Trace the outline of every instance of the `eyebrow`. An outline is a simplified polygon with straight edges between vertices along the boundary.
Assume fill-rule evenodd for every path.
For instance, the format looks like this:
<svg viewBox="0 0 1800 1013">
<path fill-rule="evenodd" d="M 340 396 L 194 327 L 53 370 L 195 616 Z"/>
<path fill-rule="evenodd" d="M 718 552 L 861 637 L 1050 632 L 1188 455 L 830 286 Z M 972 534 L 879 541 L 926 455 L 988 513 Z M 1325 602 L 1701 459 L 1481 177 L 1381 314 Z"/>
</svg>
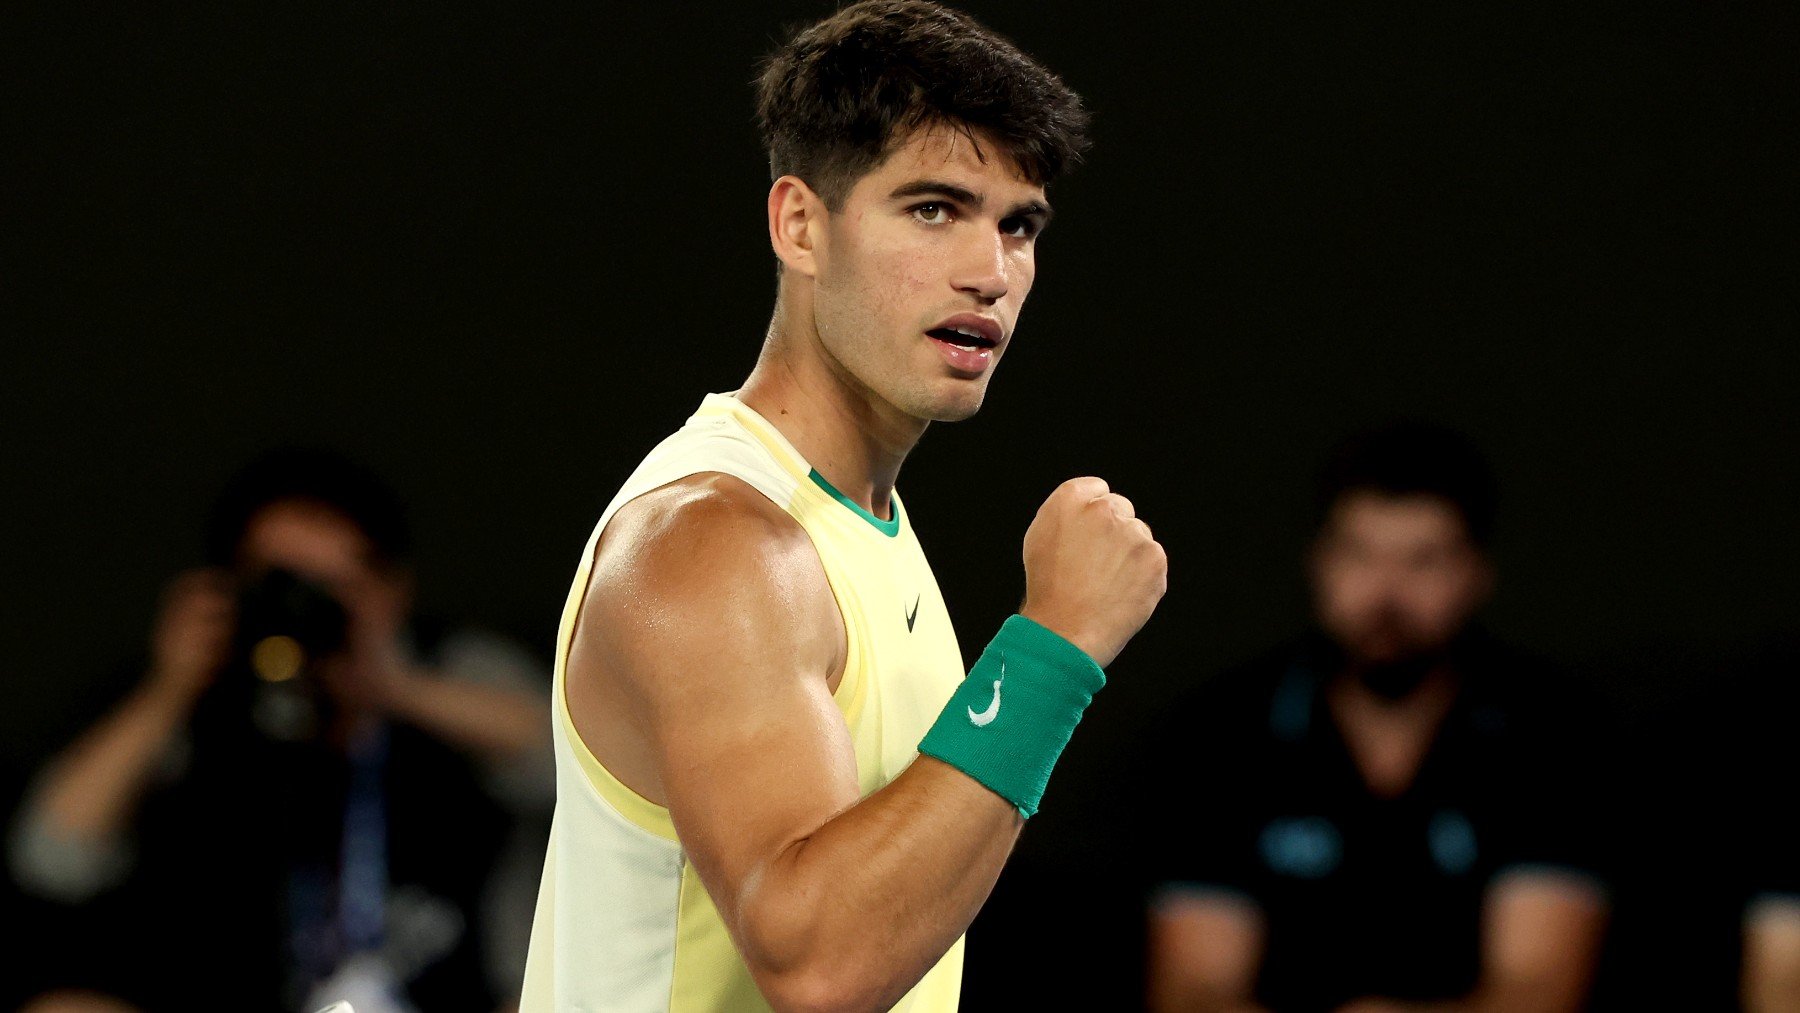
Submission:
<svg viewBox="0 0 1800 1013">
<path fill-rule="evenodd" d="M 974 211 L 980 211 L 986 202 L 982 196 L 955 184 L 933 179 L 920 179 L 903 184 L 890 192 L 889 199 L 899 199 L 922 196 L 942 196 L 967 206 Z M 1006 217 L 1037 216 L 1047 222 L 1053 217 L 1054 211 L 1045 201 L 1031 200 L 1012 208 Z"/>
</svg>

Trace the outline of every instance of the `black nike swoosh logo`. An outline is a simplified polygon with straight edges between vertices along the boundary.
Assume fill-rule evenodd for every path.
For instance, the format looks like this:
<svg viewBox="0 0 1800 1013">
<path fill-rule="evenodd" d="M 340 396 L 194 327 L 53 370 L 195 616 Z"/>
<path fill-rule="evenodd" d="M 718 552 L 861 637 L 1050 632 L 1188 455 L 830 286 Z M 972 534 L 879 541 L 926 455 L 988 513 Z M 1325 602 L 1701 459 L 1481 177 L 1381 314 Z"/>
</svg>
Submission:
<svg viewBox="0 0 1800 1013">
<path fill-rule="evenodd" d="M 914 606 L 907 616 L 907 625 L 909 633 L 913 630 L 914 625 L 919 608 L 920 598 L 916 596 Z"/>
</svg>

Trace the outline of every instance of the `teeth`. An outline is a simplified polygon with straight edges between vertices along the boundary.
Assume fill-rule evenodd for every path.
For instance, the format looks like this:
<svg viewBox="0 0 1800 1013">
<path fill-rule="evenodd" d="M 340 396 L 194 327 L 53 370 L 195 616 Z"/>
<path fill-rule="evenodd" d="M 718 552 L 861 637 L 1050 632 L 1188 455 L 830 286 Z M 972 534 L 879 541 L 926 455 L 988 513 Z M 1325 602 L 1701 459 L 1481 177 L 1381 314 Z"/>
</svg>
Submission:
<svg viewBox="0 0 1800 1013">
<path fill-rule="evenodd" d="M 934 337 L 970 351 L 987 352 L 998 343 L 978 330 L 965 327 L 943 327 L 930 332 Z"/>
</svg>

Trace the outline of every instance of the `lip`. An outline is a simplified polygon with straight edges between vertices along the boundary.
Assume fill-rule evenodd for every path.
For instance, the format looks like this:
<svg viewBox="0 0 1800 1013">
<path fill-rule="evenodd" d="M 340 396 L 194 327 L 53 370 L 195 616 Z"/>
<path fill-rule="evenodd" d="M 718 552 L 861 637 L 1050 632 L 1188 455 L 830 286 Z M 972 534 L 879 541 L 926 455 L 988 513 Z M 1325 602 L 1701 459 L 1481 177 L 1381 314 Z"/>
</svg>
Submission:
<svg viewBox="0 0 1800 1013">
<path fill-rule="evenodd" d="M 971 347 L 954 344 L 932 336 L 927 336 L 948 366 L 957 373 L 965 377 L 974 378 L 983 375 L 992 364 L 995 349 L 988 347 Z"/>
<path fill-rule="evenodd" d="M 992 318 L 972 313 L 963 313 L 944 319 L 926 330 L 949 329 L 958 329 L 976 333 L 998 346 L 1003 342 L 1004 332 L 1000 323 Z"/>
</svg>

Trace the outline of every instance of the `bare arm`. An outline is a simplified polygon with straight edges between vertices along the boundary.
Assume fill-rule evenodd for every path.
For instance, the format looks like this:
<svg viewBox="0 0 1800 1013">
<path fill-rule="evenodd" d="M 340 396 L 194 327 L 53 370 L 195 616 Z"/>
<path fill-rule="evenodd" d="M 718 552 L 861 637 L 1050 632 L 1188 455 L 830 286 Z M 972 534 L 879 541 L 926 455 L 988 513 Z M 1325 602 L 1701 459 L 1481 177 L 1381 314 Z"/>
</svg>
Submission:
<svg viewBox="0 0 1800 1013">
<path fill-rule="evenodd" d="M 424 731 L 491 764 L 504 764 L 550 749 L 545 695 L 528 677 L 518 674 L 519 662 L 504 649 L 476 638 L 454 638 L 442 647 L 443 669 L 420 665 L 405 645 L 412 590 L 410 580 L 390 568 L 379 569 L 335 582 L 332 592 L 344 606 L 348 617 L 348 650 L 328 659 L 321 674 L 335 695 Z M 356 573 L 362 565 L 354 562 L 346 567 Z"/>
<path fill-rule="evenodd" d="M 1800 1010 L 1800 898 L 1789 896 L 1758 901 L 1747 913 L 1744 926 L 1744 955 L 1741 988 L 1744 1007 L 1750 1013 L 1792 1013 Z"/>
<path fill-rule="evenodd" d="M 176 736 L 183 731 L 199 696 L 211 682 L 226 653 L 232 629 L 232 600 L 224 576 L 210 570 L 183 574 L 170 585 L 152 637 L 152 666 L 137 689 L 60 755 L 46 771 L 34 815 L 49 835 L 63 839 L 103 840 L 124 832 L 153 772 Z"/>
<path fill-rule="evenodd" d="M 901 998 L 965 930 L 990 891 L 1023 823 L 1013 805 L 946 763 L 922 756 L 889 785 L 861 801 L 850 734 L 831 696 L 845 658 L 844 628 L 818 558 L 804 532 L 785 514 L 737 480 L 712 477 L 652 494 L 615 519 L 601 548 L 570 658 L 568 696 L 576 727 L 616 775 L 669 809 L 681 840 L 764 995 L 780 1009 L 885 1008 Z M 609 727 L 608 700 L 627 716 L 623 727 Z M 1148 614 L 1148 607 L 1123 636 L 1108 627 L 1120 647 Z M 1093 573 L 1089 586 L 1115 587 Z"/>
<path fill-rule="evenodd" d="M 1212 893 L 1170 893 L 1161 898 L 1151 912 L 1149 959 L 1149 1007 L 1157 1013 L 1254 1013 L 1262 1008 L 1253 1003 L 1255 979 L 1263 957 L 1266 930 L 1260 910 L 1250 900 L 1226 894 Z"/>
<path fill-rule="evenodd" d="M 178 577 L 167 590 L 151 639 L 151 666 L 134 691 L 41 770 L 9 831 L 6 857 L 17 881 L 30 892 L 67 903 L 81 902 L 116 884 L 129 872 L 131 859 L 127 833 L 139 803 L 185 728 L 199 697 L 213 680 L 226 651 L 231 632 L 233 602 L 225 576 L 214 571 L 194 571 Z"/>
<path fill-rule="evenodd" d="M 542 747 L 546 741 L 545 698 L 526 689 L 468 682 L 438 673 L 402 668 L 396 674 L 384 706 L 388 713 L 456 746 L 498 762 L 505 762 Z"/>
<path fill-rule="evenodd" d="M 57 838 L 108 839 L 124 832 L 160 760 L 185 725 L 192 708 L 191 701 L 157 683 L 153 676 L 86 732 L 48 767 L 38 799 L 37 813 L 48 833 Z"/>
<path fill-rule="evenodd" d="M 1597 965 L 1608 907 L 1597 884 L 1574 873 L 1520 872 L 1501 876 L 1489 889 L 1484 911 L 1482 975 L 1475 1008 L 1483 1010 L 1544 1012 L 1582 1009 Z"/>
</svg>

